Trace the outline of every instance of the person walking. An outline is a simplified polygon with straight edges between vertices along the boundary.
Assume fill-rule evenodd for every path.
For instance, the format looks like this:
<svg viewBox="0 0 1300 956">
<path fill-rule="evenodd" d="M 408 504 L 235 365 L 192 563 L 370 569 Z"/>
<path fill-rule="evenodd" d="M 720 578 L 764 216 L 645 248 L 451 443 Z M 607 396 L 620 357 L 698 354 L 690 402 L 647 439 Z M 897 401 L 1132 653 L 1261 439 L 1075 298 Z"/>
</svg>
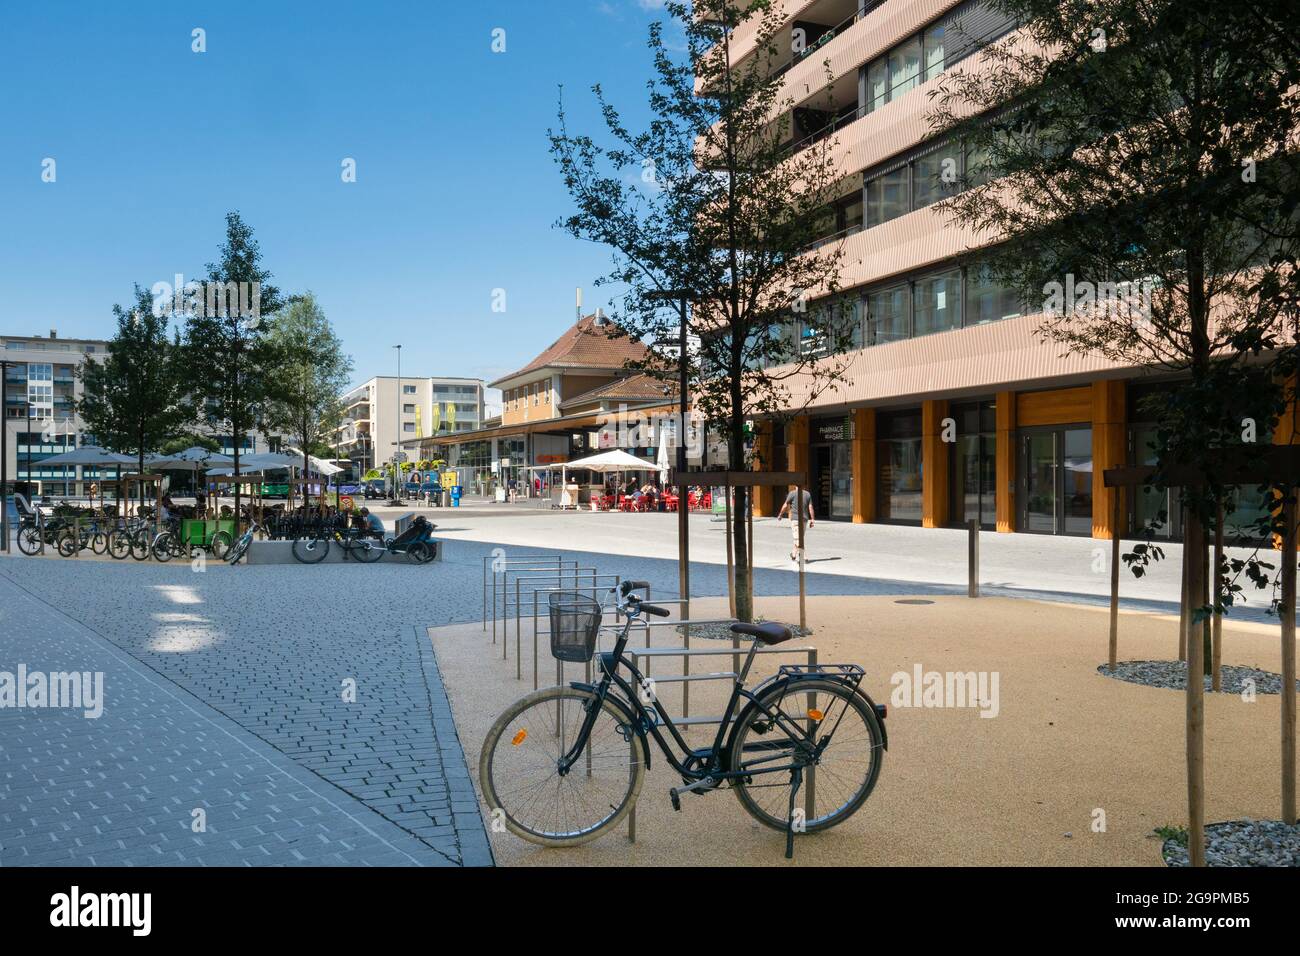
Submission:
<svg viewBox="0 0 1300 956">
<path fill-rule="evenodd" d="M 795 502 L 799 491 L 796 485 L 790 484 L 787 497 L 778 515 L 778 520 L 789 514 L 792 532 L 792 550 L 790 555 L 791 561 L 798 561 L 804 557 L 800 549 L 799 506 L 804 507 L 806 515 L 805 540 L 806 546 L 806 530 L 812 528 L 814 524 L 814 512 L 811 493 L 805 489 L 802 493 L 802 499 L 797 506 Z"/>
</svg>

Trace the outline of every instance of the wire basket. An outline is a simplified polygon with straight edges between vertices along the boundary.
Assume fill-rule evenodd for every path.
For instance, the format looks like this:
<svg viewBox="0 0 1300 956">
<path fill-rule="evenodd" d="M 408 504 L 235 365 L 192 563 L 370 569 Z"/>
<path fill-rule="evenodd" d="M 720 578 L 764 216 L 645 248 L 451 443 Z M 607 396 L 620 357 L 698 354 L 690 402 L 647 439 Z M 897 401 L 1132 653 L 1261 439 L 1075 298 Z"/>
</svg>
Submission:
<svg viewBox="0 0 1300 956">
<path fill-rule="evenodd" d="M 602 617 L 602 609 L 600 603 L 585 594 L 573 592 L 556 592 L 549 596 L 551 654 L 557 659 L 566 662 L 588 662 L 593 658 Z"/>
</svg>

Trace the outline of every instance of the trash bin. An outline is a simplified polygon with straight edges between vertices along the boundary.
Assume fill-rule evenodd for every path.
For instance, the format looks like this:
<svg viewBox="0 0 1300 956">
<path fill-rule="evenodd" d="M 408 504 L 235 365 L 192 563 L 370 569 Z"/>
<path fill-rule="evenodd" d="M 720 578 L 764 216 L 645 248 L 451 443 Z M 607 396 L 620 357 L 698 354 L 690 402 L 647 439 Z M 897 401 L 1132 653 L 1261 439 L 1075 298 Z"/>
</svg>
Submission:
<svg viewBox="0 0 1300 956">
<path fill-rule="evenodd" d="M 450 490 L 451 507 L 459 507 L 461 497 L 463 490 L 462 486 L 458 485 L 453 485 Z"/>
</svg>

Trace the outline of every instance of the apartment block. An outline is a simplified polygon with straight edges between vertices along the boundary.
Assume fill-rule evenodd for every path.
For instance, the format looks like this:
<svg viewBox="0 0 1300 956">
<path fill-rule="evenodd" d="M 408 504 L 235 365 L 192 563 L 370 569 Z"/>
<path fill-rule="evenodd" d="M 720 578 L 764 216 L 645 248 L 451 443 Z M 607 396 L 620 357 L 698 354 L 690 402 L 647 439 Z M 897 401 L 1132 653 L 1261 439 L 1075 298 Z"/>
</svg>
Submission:
<svg viewBox="0 0 1300 956">
<path fill-rule="evenodd" d="M 790 55 L 776 66 L 785 97 L 793 99 L 789 121 L 791 153 L 833 137 L 830 156 L 843 176 L 843 195 L 827 212 L 822 243 L 842 243 L 841 295 L 815 305 L 839 310 L 856 334 L 844 384 L 817 397 L 788 423 L 760 422 L 757 445 L 762 468 L 808 470 L 819 518 L 939 527 L 978 524 L 1002 532 L 1110 536 L 1114 493 L 1102 486 L 1103 469 L 1127 463 L 1146 465 L 1154 424 L 1143 420 L 1141 396 L 1163 386 L 1158 377 L 1093 356 L 1070 353 L 1036 335 L 1040 308 L 997 286 L 981 263 L 981 238 L 934 206 L 956 186 L 944 172 L 979 168 L 961 142 L 934 135 L 926 118 L 935 81 L 958 63 L 976 68 L 988 45 L 1017 28 L 985 0 L 783 0 L 777 6 L 790 33 Z M 1143 525 L 1162 510 L 1177 511 L 1163 495 L 1139 494 L 1126 503 L 1125 527 Z M 756 22 L 737 27 L 731 42 L 733 66 L 755 55 Z M 1236 517 L 1243 523 L 1254 517 L 1261 503 L 1247 500 Z M 774 514 L 773 492 L 759 494 L 760 511 Z M 810 350 L 819 346 L 816 335 L 795 331 Z M 826 106 L 826 63 L 834 75 Z M 1173 537 L 1181 531 L 1174 519 L 1163 530 Z"/>
<path fill-rule="evenodd" d="M 422 438 L 450 437 L 479 429 L 484 421 L 484 382 L 479 379 L 454 377 L 377 376 L 354 388 L 343 397 L 344 418 L 335 438 L 342 456 L 354 462 L 359 474 L 379 463 L 390 461 L 402 442 L 416 442 Z"/>
<path fill-rule="evenodd" d="M 0 362 L 5 363 L 3 378 L 4 409 L 3 428 L 7 467 L 2 479 L 6 482 L 39 482 L 43 494 L 80 494 L 82 482 L 99 477 L 96 468 L 42 467 L 42 460 L 92 442 L 74 407 L 84 388 L 74 372 L 85 360 L 102 361 L 107 342 L 95 339 L 63 339 L 52 328 L 48 336 L 0 335 Z"/>
</svg>

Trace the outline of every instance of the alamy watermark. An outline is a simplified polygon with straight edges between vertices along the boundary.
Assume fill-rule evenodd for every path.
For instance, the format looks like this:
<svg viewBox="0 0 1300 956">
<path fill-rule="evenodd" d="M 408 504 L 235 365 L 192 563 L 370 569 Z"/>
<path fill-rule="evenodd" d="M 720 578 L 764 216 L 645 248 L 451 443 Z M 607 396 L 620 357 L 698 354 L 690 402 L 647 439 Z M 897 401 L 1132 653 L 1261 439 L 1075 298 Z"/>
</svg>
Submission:
<svg viewBox="0 0 1300 956">
<path fill-rule="evenodd" d="M 249 282 L 186 281 L 183 273 L 174 275 L 174 282 L 159 281 L 151 286 L 153 316 L 160 318 L 168 314 L 176 316 L 217 318 L 239 317 L 252 329 L 260 323 L 260 282 Z"/>
<path fill-rule="evenodd" d="M 98 719 L 103 713 L 104 695 L 103 690 L 104 672 L 53 672 L 29 671 L 26 664 L 19 664 L 16 672 L 0 671 L 0 710 L 11 708 L 36 708 L 81 709 L 87 719 Z"/>
<path fill-rule="evenodd" d="M 891 677 L 891 706 L 902 708 L 978 708 L 982 718 L 995 718 L 1000 712 L 999 684 L 1001 675 L 996 671 L 988 672 L 924 671 L 922 664 L 916 663 L 911 672 L 903 671 L 895 672 Z"/>
<path fill-rule="evenodd" d="M 1094 282 L 1087 280 L 1077 280 L 1073 274 L 1066 274 L 1063 282 L 1050 281 L 1043 286 L 1043 312 L 1050 315 L 1095 315 L 1102 313 L 1119 318 L 1135 318 L 1143 322 L 1150 322 L 1152 295 L 1156 282 L 1152 279 L 1146 278 L 1135 281 L 1109 282 Z"/>
<path fill-rule="evenodd" d="M 602 412 L 597 418 L 598 440 L 601 448 L 645 448 L 662 445 L 673 451 L 679 446 L 678 434 L 684 434 L 682 442 L 691 458 L 701 458 L 705 449 L 705 427 L 703 417 L 688 411 L 684 429 L 680 427 L 682 417 L 677 413 L 664 413 L 650 416 L 638 411 L 629 411 L 624 403 L 615 411 Z"/>
</svg>

